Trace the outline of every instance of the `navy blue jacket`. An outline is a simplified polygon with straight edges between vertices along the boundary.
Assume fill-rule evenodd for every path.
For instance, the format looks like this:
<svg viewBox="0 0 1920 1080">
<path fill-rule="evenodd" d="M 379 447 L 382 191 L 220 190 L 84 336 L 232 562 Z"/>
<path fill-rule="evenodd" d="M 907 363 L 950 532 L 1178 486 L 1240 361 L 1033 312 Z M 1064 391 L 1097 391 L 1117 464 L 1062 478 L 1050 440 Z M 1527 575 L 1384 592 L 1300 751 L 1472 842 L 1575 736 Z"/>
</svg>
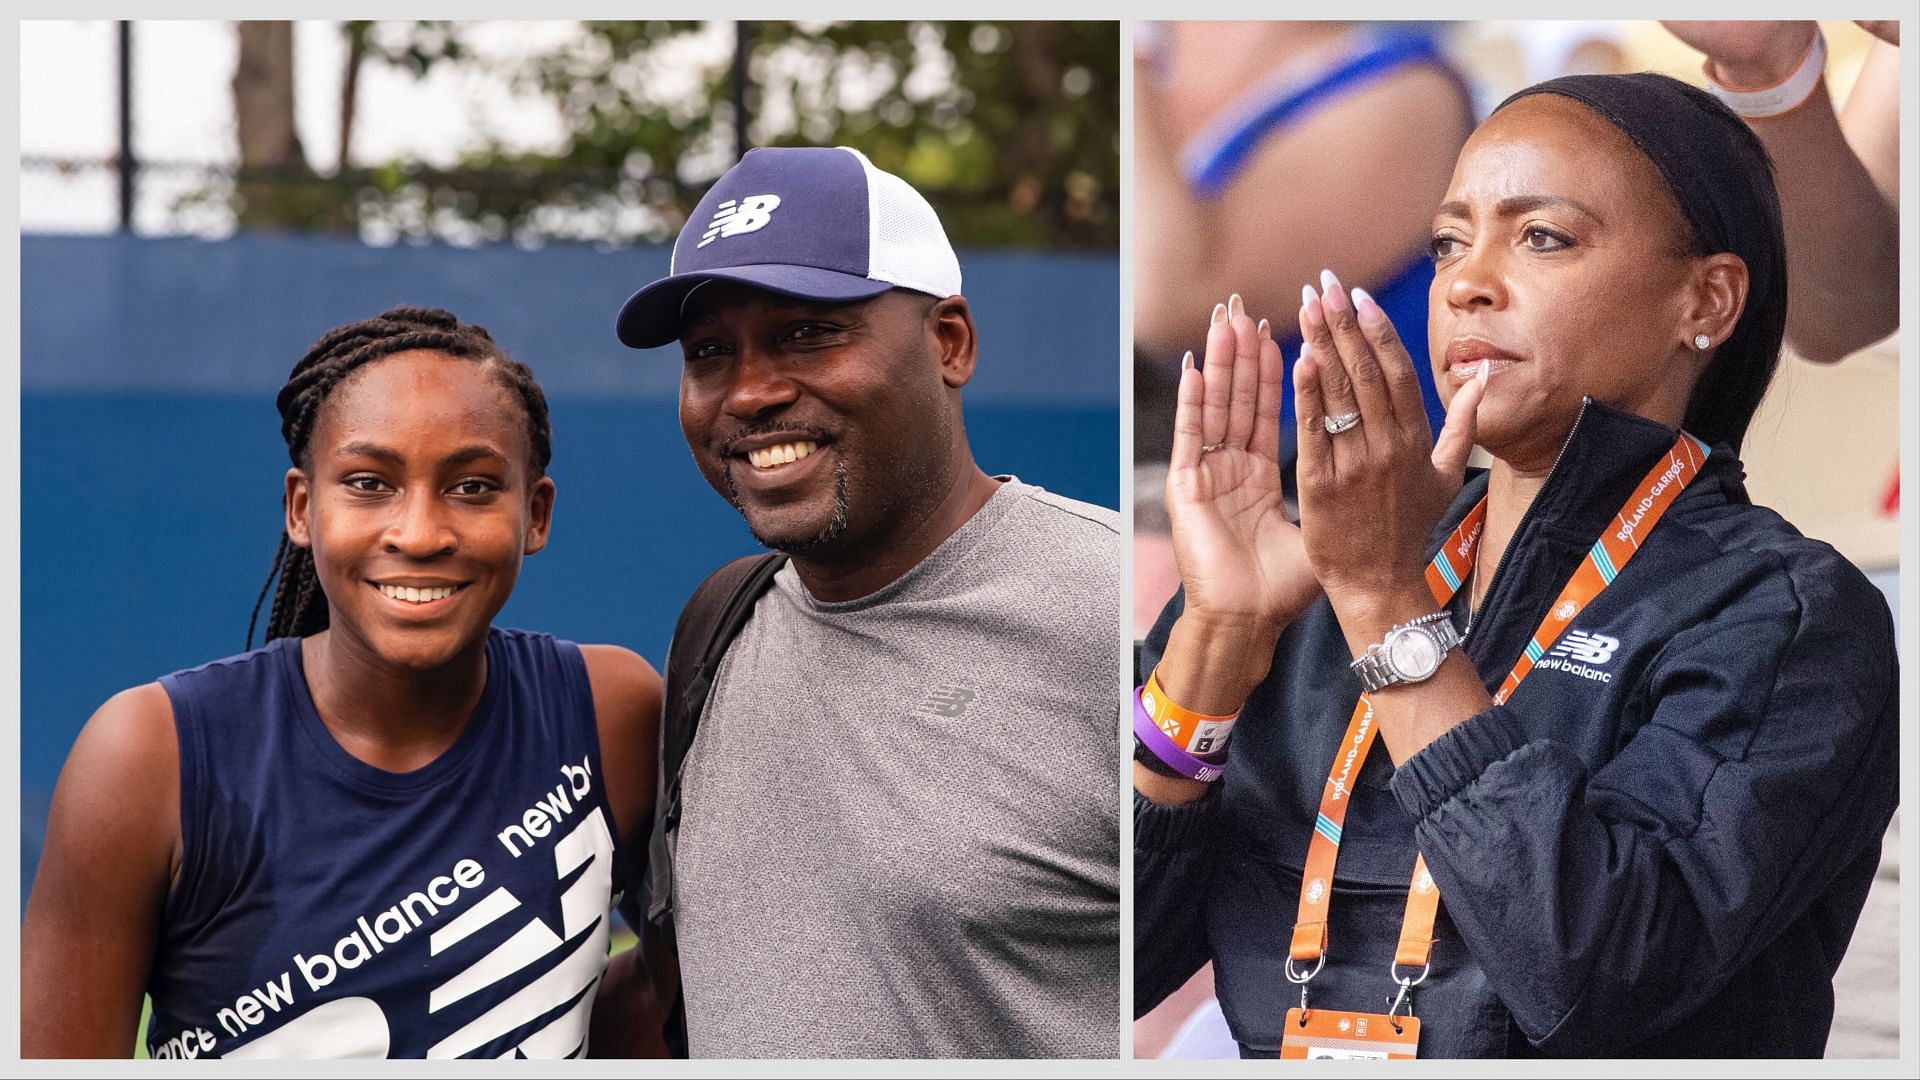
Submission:
<svg viewBox="0 0 1920 1080">
<path fill-rule="evenodd" d="M 1748 501 L 1735 455 L 1720 446 L 1625 569 L 1570 627 L 1617 641 L 1603 661 L 1536 667 L 1508 702 L 1458 724 L 1395 771 L 1383 745 L 1363 765 L 1342 834 L 1325 971 L 1310 984 L 1315 1005 L 1383 1013 L 1394 986 L 1389 972 L 1417 846 L 1442 890 L 1431 977 L 1414 994 L 1423 1056 L 1820 1056 L 1833 1014 L 1832 981 L 1863 905 L 1897 796 L 1897 674 L 1892 624 L 1884 597 L 1837 553 Z M 1211 959 L 1222 1009 L 1245 1055 L 1276 1055 L 1285 1014 L 1300 994 L 1282 975 L 1310 833 L 1329 765 L 1359 692 L 1343 637 L 1324 598 L 1281 636 L 1271 673 L 1246 701 L 1225 777 L 1200 801 L 1169 809 L 1136 795 L 1136 1008 L 1145 1013 Z M 1511 544 L 1464 647 L 1491 692 L 1504 679 L 1567 577 L 1674 435 L 1656 423 L 1590 403 Z M 1486 490 L 1484 474 L 1470 479 L 1434 536 L 1431 552 Z M 1156 664 L 1182 603 L 1176 596 L 1144 644 L 1143 671 Z"/>
</svg>

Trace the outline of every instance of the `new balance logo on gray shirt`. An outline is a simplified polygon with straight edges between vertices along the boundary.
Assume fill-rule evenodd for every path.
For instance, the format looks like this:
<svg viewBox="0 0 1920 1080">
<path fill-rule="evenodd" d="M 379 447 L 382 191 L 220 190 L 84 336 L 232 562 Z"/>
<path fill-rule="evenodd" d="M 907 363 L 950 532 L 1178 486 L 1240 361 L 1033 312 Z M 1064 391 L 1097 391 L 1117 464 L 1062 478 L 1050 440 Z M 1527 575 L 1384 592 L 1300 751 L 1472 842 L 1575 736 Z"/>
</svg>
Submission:
<svg viewBox="0 0 1920 1080">
<path fill-rule="evenodd" d="M 958 717 L 964 713 L 968 704 L 978 695 L 972 690 L 961 687 L 946 686 L 934 690 L 918 705 L 918 711 L 946 717 Z"/>
</svg>

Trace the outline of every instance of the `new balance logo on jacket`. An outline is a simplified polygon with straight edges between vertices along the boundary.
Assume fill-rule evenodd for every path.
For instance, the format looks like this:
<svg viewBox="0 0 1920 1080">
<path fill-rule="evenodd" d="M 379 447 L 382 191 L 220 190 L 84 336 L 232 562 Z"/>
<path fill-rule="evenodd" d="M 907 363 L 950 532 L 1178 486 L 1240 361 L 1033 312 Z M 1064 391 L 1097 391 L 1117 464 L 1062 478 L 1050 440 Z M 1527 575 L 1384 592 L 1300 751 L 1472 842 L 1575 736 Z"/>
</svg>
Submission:
<svg viewBox="0 0 1920 1080">
<path fill-rule="evenodd" d="M 1620 644 L 1618 638 L 1576 630 L 1570 630 L 1547 655 L 1565 657 L 1582 663 L 1602 665 L 1606 664 Z"/>
<path fill-rule="evenodd" d="M 1601 669 L 1611 660 L 1620 643 L 1618 638 L 1579 630 L 1569 630 L 1536 666 L 1539 670 L 1559 671 L 1604 684 L 1612 681 L 1612 673 Z"/>
</svg>

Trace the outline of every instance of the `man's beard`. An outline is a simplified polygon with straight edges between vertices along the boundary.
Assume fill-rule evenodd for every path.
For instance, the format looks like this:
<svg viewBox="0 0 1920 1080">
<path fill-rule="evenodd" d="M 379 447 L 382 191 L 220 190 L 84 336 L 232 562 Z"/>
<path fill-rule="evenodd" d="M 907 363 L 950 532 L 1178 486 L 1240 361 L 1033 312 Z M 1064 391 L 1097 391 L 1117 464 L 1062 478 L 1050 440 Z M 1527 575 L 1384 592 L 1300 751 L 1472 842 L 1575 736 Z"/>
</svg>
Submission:
<svg viewBox="0 0 1920 1080">
<path fill-rule="evenodd" d="M 834 470 L 833 512 L 829 521 L 820 532 L 810 538 L 790 539 L 771 538 L 764 535 L 755 527 L 737 488 L 730 469 L 724 472 L 729 500 L 742 515 L 756 541 L 768 548 L 789 554 L 804 553 L 830 545 L 839 540 L 846 530 L 848 521 L 847 481 L 844 461 L 836 460 Z"/>
</svg>

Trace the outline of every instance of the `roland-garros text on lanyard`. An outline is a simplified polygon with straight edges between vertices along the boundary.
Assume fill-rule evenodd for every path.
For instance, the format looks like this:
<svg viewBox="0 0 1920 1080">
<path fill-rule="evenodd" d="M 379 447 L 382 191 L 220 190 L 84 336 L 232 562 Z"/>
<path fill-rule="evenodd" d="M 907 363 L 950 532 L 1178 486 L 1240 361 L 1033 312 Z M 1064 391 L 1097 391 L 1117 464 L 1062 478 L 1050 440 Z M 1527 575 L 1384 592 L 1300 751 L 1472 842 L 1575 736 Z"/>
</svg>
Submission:
<svg viewBox="0 0 1920 1080">
<path fill-rule="evenodd" d="M 1577 568 L 1526 645 L 1524 652 L 1491 700 L 1502 705 L 1571 622 L 1619 573 L 1708 456 L 1708 446 L 1682 431 L 1666 456 L 1649 472 Z M 1374 743 L 1377 731 L 1369 698 L 1362 694 L 1329 772 L 1307 857 L 1298 912 L 1286 966 L 1289 979 L 1303 986 L 1302 1007 L 1288 1014 L 1306 1023 L 1305 985 L 1324 963 L 1334 871 L 1353 779 Z M 1426 976 L 1440 896 L 1423 859 L 1417 857 L 1392 970 L 1403 995 Z M 1446 608 L 1472 565 L 1486 514 L 1484 497 L 1463 519 L 1426 569 L 1426 578 L 1438 606 Z M 1392 1015 L 1373 1018 L 1394 1023 Z M 1402 968 L 1419 973 L 1402 976 Z"/>
</svg>

